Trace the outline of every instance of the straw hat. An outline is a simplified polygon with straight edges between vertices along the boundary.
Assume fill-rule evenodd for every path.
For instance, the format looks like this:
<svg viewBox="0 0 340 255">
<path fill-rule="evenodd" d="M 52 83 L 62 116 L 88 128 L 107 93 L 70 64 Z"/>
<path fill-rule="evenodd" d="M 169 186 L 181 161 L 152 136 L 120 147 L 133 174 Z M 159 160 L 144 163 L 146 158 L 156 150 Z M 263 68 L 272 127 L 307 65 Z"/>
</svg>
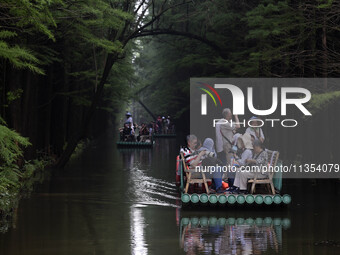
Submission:
<svg viewBox="0 0 340 255">
<path fill-rule="evenodd" d="M 249 120 L 254 121 L 261 121 L 263 120 L 255 116 L 253 116 L 248 120 L 251 121 Z"/>
<path fill-rule="evenodd" d="M 235 134 L 234 134 L 233 139 L 233 143 L 234 145 L 237 141 L 242 135 L 243 134 L 237 133 Z"/>
<path fill-rule="evenodd" d="M 240 138 L 240 140 L 241 138 L 243 142 L 246 149 L 253 149 L 252 141 L 251 139 L 251 135 L 248 133 L 243 134 Z"/>
</svg>

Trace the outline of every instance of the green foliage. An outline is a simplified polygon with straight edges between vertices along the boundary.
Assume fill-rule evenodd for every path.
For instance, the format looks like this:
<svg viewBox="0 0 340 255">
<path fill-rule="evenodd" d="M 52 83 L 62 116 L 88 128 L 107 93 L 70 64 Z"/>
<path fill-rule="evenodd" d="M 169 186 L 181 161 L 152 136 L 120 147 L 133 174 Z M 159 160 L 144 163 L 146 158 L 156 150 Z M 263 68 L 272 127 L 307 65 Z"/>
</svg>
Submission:
<svg viewBox="0 0 340 255">
<path fill-rule="evenodd" d="M 171 28 L 201 36 L 217 45 L 221 49 L 217 51 L 208 46 L 191 39 L 183 37 L 160 36 L 152 39 L 141 39 L 140 55 L 135 62 L 139 65 L 136 69 L 140 78 L 136 85 L 135 91 L 146 87 L 141 94 L 149 106 L 157 113 L 168 113 L 178 116 L 184 115 L 189 93 L 189 77 L 323 77 L 328 74 L 336 77 L 340 74 L 340 70 L 337 65 L 340 46 L 338 42 L 339 24 L 337 18 L 340 12 L 340 8 L 334 1 L 328 0 L 309 1 L 267 0 L 254 1 L 250 2 L 217 0 L 218 1 L 201 1 L 187 4 L 168 15 L 162 25 Z M 311 107 L 316 109 L 322 107 L 335 99 L 337 92 L 327 93 L 317 98 L 313 96 Z M 328 49 L 326 53 L 322 45 L 322 28 L 326 28 L 326 33 Z"/>
<path fill-rule="evenodd" d="M 3 166 L 8 166 L 12 164 L 22 156 L 23 156 L 23 152 L 20 146 L 26 147 L 30 145 L 28 139 L 21 136 L 16 132 L 6 127 L 7 126 L 0 125 L 0 159 L 2 163 L 0 167 L 1 170 Z"/>
<path fill-rule="evenodd" d="M 329 92 L 316 94 L 313 94 L 311 99 L 308 104 L 308 107 L 312 112 L 314 114 L 324 109 L 328 106 L 333 104 L 336 101 L 340 99 L 340 91 L 333 91 Z"/>
<path fill-rule="evenodd" d="M 8 192 L 18 191 L 20 189 L 24 179 L 28 179 L 33 176 L 35 169 L 43 169 L 46 165 L 48 161 L 44 160 L 25 161 L 23 165 L 18 162 L 23 160 L 23 152 L 22 148 L 26 147 L 30 145 L 30 143 L 27 138 L 23 137 L 19 134 L 3 125 L 0 125 L 0 194 Z"/>
<path fill-rule="evenodd" d="M 27 138 L 23 137 L 19 134 L 3 125 L 0 125 L 0 211 L 5 212 L 9 210 L 14 206 L 13 203 L 18 199 L 17 194 L 24 190 L 31 190 L 35 179 L 33 178 L 37 170 L 42 171 L 49 162 L 49 160 L 45 159 L 29 161 L 23 161 L 23 148 L 31 145 Z"/>
<path fill-rule="evenodd" d="M 7 60 L 13 64 L 13 66 L 19 69 L 27 68 L 33 72 L 39 73 L 40 74 L 44 74 L 43 70 L 36 66 L 39 64 L 39 60 L 35 57 L 33 52 L 29 50 L 19 46 L 18 45 L 10 46 L 5 42 L 0 40 L 0 58 L 6 59 Z"/>
<path fill-rule="evenodd" d="M 55 27 L 56 25 L 50 9 L 51 5 L 60 1 L 56 0 L 52 1 L 41 0 L 37 1 L 21 0 L 10 0 L 5 2 L 0 3 L 0 8 L 2 9 L 2 13 L 6 13 L 6 16 L 0 17 L 0 57 L 9 61 L 15 68 L 22 69 L 28 69 L 39 74 L 43 74 L 44 72 L 39 66 L 40 62 L 36 55 L 32 50 L 27 48 L 26 45 L 21 45 L 22 43 L 20 39 L 18 31 L 28 34 L 41 33 L 51 40 L 55 40 L 54 36 L 49 26 Z"/>
<path fill-rule="evenodd" d="M 2 39 L 11 38 L 17 36 L 17 33 L 15 32 L 10 31 L 6 30 L 2 30 L 1 32 L 0 30 L 0 38 Z"/>
<path fill-rule="evenodd" d="M 9 104 L 13 101 L 20 98 L 23 92 L 23 90 L 22 89 L 18 89 L 14 91 L 8 91 L 7 94 L 7 100 Z"/>
<path fill-rule="evenodd" d="M 18 189 L 20 186 L 19 178 L 21 177 L 21 172 L 17 163 L 18 160 L 23 156 L 23 152 L 21 148 L 30 145 L 28 139 L 21 136 L 16 132 L 11 130 L 5 126 L 0 125 L 0 193 L 7 192 L 13 189 Z"/>
<path fill-rule="evenodd" d="M 26 0 L 14 0 L 9 2 L 7 6 L 9 8 L 9 12 L 12 16 L 13 22 L 17 27 L 22 28 L 26 28 L 29 26 L 33 27 L 33 31 L 38 31 L 46 35 L 50 39 L 54 40 L 54 36 L 48 26 L 57 26 L 53 18 L 51 13 L 50 6 L 54 3 L 61 2 L 56 0 L 49 0 L 51 1 L 41 0 L 32 1 Z"/>
</svg>

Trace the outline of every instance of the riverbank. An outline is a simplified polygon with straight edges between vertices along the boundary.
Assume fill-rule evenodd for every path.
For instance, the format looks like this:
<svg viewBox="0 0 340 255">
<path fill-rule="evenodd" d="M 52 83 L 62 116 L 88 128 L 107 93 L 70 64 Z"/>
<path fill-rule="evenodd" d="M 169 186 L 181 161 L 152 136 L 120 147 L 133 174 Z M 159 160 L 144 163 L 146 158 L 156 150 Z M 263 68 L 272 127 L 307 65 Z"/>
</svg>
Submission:
<svg viewBox="0 0 340 255">
<path fill-rule="evenodd" d="M 0 233 L 6 233 L 11 226 L 12 221 L 19 204 L 19 201 L 23 198 L 28 198 L 34 190 L 36 186 L 44 181 L 49 178 L 50 174 L 52 173 L 54 160 L 49 156 L 25 162 L 18 172 L 17 169 L 13 169 L 12 180 L 7 181 L 10 185 L 5 189 L 1 190 L 0 195 Z M 71 157 L 70 160 L 74 160 L 81 155 L 90 142 L 88 139 L 83 139 L 78 145 Z M 11 176 L 5 176 L 8 172 L 4 174 L 4 169 L 0 174 L 0 178 L 2 177 L 7 179 Z"/>
<path fill-rule="evenodd" d="M 26 163 L 20 172 L 19 178 L 11 182 L 11 187 L 5 191 L 0 193 L 0 233 L 6 232 L 11 225 L 12 219 L 15 212 L 21 199 L 29 197 L 32 192 L 37 184 L 42 183 L 45 179 L 51 172 L 49 167 L 51 164 L 51 160 L 45 159 L 36 159 Z"/>
</svg>

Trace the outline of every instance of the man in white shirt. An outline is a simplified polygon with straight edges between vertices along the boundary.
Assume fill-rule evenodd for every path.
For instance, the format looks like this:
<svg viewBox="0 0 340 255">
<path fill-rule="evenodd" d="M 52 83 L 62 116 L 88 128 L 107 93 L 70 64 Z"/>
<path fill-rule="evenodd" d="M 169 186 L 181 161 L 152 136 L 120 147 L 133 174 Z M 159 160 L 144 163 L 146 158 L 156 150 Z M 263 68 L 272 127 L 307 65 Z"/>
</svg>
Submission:
<svg viewBox="0 0 340 255">
<path fill-rule="evenodd" d="M 225 108 L 222 112 L 222 116 L 223 118 L 219 120 L 216 124 L 216 149 L 218 156 L 218 157 L 223 163 L 224 164 L 230 164 L 231 162 L 230 157 L 231 159 L 231 155 L 230 151 L 231 151 L 234 132 L 236 129 L 240 128 L 238 116 L 236 114 L 235 117 L 235 121 L 232 122 L 232 118 L 233 116 L 231 111 L 229 108 Z"/>
<path fill-rule="evenodd" d="M 235 114 L 235 121 L 231 121 L 233 116 L 231 111 L 229 108 L 225 108 L 222 112 L 222 117 L 223 117 L 220 121 L 216 123 L 216 149 L 218 158 L 222 161 L 223 165 L 231 165 L 231 159 L 232 153 L 231 149 L 233 145 L 233 137 L 236 129 L 240 128 L 238 116 Z M 229 186 L 232 186 L 233 184 L 235 173 L 227 173 Z M 223 173 L 221 173 L 220 178 L 223 178 Z M 218 177 L 215 174 L 215 178 L 219 178 Z"/>
<path fill-rule="evenodd" d="M 131 123 L 131 126 L 133 134 L 134 134 L 134 124 L 133 126 L 134 122 L 133 124 L 132 114 L 129 112 L 126 113 L 126 118 L 127 118 L 125 122 L 126 123 Z"/>
<path fill-rule="evenodd" d="M 223 152 L 223 144 L 222 135 L 220 131 L 220 128 L 223 121 L 223 119 L 219 120 L 215 127 L 216 129 L 216 151 L 219 159 L 221 160 L 224 165 L 226 165 L 226 158 L 224 153 Z"/>
</svg>

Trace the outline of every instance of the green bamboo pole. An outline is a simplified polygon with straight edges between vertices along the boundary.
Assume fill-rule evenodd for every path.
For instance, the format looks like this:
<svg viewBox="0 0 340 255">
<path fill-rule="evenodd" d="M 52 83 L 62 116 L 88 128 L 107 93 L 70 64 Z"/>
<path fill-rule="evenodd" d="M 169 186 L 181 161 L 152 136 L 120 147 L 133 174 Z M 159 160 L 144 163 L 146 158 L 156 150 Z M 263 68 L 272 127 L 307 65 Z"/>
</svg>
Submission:
<svg viewBox="0 0 340 255">
<path fill-rule="evenodd" d="M 237 218 L 236 223 L 238 225 L 244 225 L 245 221 L 245 219 L 243 218 Z"/>
<path fill-rule="evenodd" d="M 183 166 L 182 161 L 179 162 L 180 166 L 180 177 L 181 185 L 180 183 L 181 187 L 180 186 L 181 193 L 184 189 L 184 185 L 183 174 Z"/>
<path fill-rule="evenodd" d="M 233 195 L 228 195 L 227 200 L 228 198 L 228 203 L 230 204 L 234 204 L 236 201 L 236 197 Z"/>
<path fill-rule="evenodd" d="M 201 217 L 200 220 L 200 225 L 203 227 L 208 226 L 208 218 L 206 217 Z"/>
<path fill-rule="evenodd" d="M 247 218 L 245 222 L 246 222 L 247 225 L 253 225 L 254 223 L 254 219 L 250 218 Z"/>
<path fill-rule="evenodd" d="M 218 198 L 219 203 L 221 204 L 225 204 L 227 201 L 227 197 L 223 194 L 224 195 L 219 195 Z"/>
<path fill-rule="evenodd" d="M 271 217 L 267 217 L 264 219 L 264 223 L 266 226 L 270 226 L 272 223 L 272 218 Z"/>
<path fill-rule="evenodd" d="M 218 225 L 220 226 L 224 226 L 226 223 L 228 221 L 224 218 L 219 218 L 218 221 Z"/>
<path fill-rule="evenodd" d="M 200 218 L 194 217 L 190 219 L 192 227 L 193 226 L 197 226 L 199 223 L 199 219 Z"/>
<path fill-rule="evenodd" d="M 273 200 L 274 203 L 276 204 L 280 204 L 282 201 L 282 197 L 279 195 L 274 195 Z"/>
<path fill-rule="evenodd" d="M 286 218 L 284 218 L 281 222 L 282 225 L 285 229 L 290 228 L 291 224 L 291 223 L 290 219 Z"/>
<path fill-rule="evenodd" d="M 281 218 L 274 218 L 273 221 L 273 225 L 277 226 L 281 225 Z"/>
<path fill-rule="evenodd" d="M 182 203 L 185 203 L 186 204 L 190 202 L 190 195 L 186 194 L 182 194 L 181 199 Z"/>
<path fill-rule="evenodd" d="M 249 204 L 253 204 L 255 200 L 254 196 L 250 194 L 249 193 L 246 197 L 246 202 Z"/>
<path fill-rule="evenodd" d="M 209 202 L 212 204 L 216 204 L 218 201 L 218 199 L 216 195 L 215 194 L 211 194 L 210 196 L 209 194 Z"/>
<path fill-rule="evenodd" d="M 200 197 L 200 201 L 202 204 L 206 204 L 209 200 L 209 198 L 207 194 L 201 194 Z"/>
<path fill-rule="evenodd" d="M 195 204 L 199 202 L 199 196 L 196 194 L 192 194 L 190 199 L 193 204 Z"/>
<path fill-rule="evenodd" d="M 291 202 L 291 196 L 287 194 L 285 194 L 284 196 L 283 194 L 282 200 L 284 204 L 290 204 Z"/>
<path fill-rule="evenodd" d="M 189 218 L 182 218 L 181 223 L 181 225 L 185 225 L 184 226 L 189 224 L 190 221 Z"/>
<path fill-rule="evenodd" d="M 227 224 L 230 225 L 235 225 L 235 218 L 228 218 L 227 220 Z"/>
<path fill-rule="evenodd" d="M 218 221 L 216 217 L 210 217 L 209 220 L 209 226 L 213 226 L 212 227 L 216 226 Z"/>
<path fill-rule="evenodd" d="M 236 199 L 239 205 L 240 204 L 244 204 L 245 202 L 245 196 L 241 195 L 238 195 Z"/>
<path fill-rule="evenodd" d="M 263 199 L 262 195 L 256 195 L 255 198 L 255 203 L 258 204 L 262 204 L 263 203 Z"/>
<path fill-rule="evenodd" d="M 261 218 L 256 218 L 255 220 L 255 224 L 258 226 L 262 226 L 263 222 L 263 219 Z"/>
<path fill-rule="evenodd" d="M 272 196 L 268 195 L 264 197 L 264 203 L 267 205 L 269 205 L 273 203 L 273 199 Z"/>
</svg>

